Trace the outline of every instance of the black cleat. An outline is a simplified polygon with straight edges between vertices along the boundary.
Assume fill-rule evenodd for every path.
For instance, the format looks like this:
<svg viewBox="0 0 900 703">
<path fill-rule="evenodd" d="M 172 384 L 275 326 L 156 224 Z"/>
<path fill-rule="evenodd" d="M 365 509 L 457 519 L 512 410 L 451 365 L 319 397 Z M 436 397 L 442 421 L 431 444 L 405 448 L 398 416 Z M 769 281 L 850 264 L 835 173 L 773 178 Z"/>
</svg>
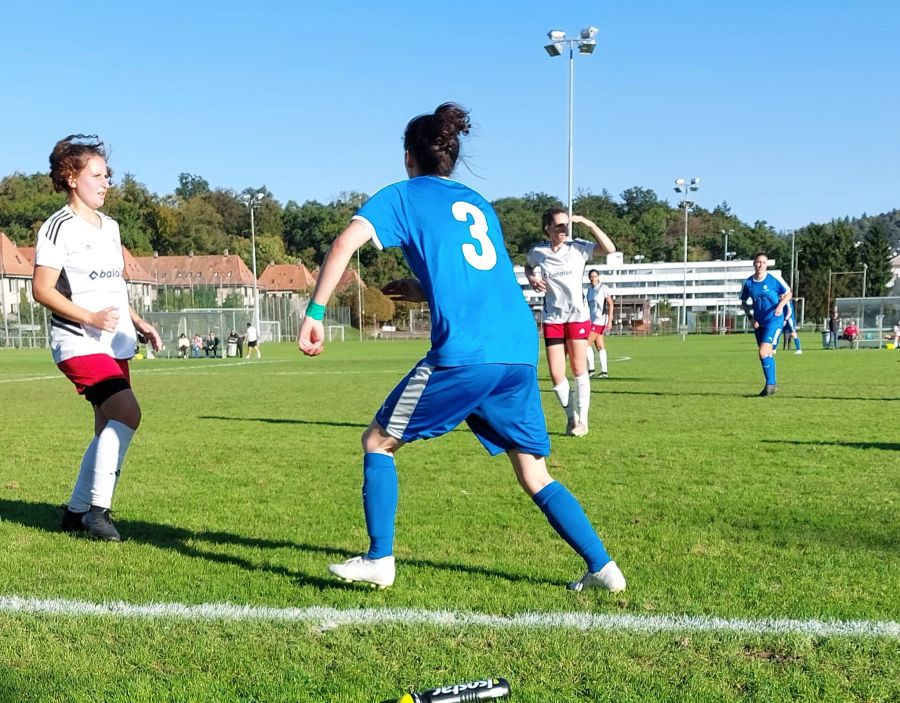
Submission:
<svg viewBox="0 0 900 703">
<path fill-rule="evenodd" d="M 72 533 L 83 532 L 87 529 L 82 522 L 82 518 L 87 513 L 83 512 L 76 512 L 69 510 L 68 505 L 63 505 L 63 515 L 59 526 L 62 531 Z"/>
<path fill-rule="evenodd" d="M 770 397 L 775 395 L 777 391 L 777 386 L 773 385 L 767 384 L 764 388 L 758 395 L 761 397 Z"/>
<path fill-rule="evenodd" d="M 112 521 L 110 510 L 96 506 L 92 506 L 88 512 L 83 514 L 82 523 L 84 527 L 91 537 L 105 541 L 111 541 L 120 542 L 121 538 Z"/>
</svg>

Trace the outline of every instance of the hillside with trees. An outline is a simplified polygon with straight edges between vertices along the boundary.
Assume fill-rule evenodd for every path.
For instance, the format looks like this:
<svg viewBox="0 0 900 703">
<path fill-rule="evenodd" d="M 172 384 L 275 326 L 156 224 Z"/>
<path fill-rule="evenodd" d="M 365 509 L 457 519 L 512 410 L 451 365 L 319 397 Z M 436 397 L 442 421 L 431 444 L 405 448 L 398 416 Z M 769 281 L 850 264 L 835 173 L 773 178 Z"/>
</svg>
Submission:
<svg viewBox="0 0 900 703">
<path fill-rule="evenodd" d="M 182 172 L 175 192 L 161 196 L 151 192 L 130 173 L 111 186 L 104 211 L 119 222 L 123 242 L 135 255 L 233 252 L 249 264 L 251 259 L 250 212 L 241 199 L 246 193 L 259 193 L 260 203 L 254 212 L 258 264 L 299 262 L 312 269 L 320 265 L 330 244 L 368 196 L 357 192 L 342 193 L 330 203 L 288 200 L 284 205 L 264 187 L 238 191 L 212 187 L 203 176 Z M 829 271 L 857 271 L 867 266 L 867 295 L 884 295 L 890 276 L 890 257 L 900 246 L 900 209 L 881 215 L 810 224 L 796 231 L 799 291 L 807 300 L 806 316 L 822 317 L 825 313 Z M 685 215 L 678 205 L 662 199 L 652 190 L 635 186 L 615 197 L 608 192 L 579 191 L 573 209 L 596 222 L 609 233 L 628 262 L 639 255 L 648 261 L 681 261 Z M 729 232 L 728 246 L 733 258 L 745 259 L 764 249 L 789 279 L 791 274 L 790 237 L 773 229 L 765 220 L 747 224 L 734 215 L 726 202 L 710 210 L 697 206 L 689 219 L 689 260 L 700 261 L 724 258 L 724 231 Z M 64 196 L 54 192 L 47 174 L 15 174 L 0 179 L 0 229 L 21 246 L 31 246 L 42 222 L 65 202 Z M 543 193 L 529 193 L 523 196 L 500 198 L 493 203 L 503 228 L 512 261 L 522 265 L 531 246 L 542 239 L 540 216 L 550 206 L 563 206 L 557 197 Z M 381 252 L 369 245 L 360 251 L 361 272 L 366 282 L 377 287 L 410 273 L 398 249 Z M 832 295 L 858 295 L 860 283 L 848 275 L 834 278 Z"/>
</svg>

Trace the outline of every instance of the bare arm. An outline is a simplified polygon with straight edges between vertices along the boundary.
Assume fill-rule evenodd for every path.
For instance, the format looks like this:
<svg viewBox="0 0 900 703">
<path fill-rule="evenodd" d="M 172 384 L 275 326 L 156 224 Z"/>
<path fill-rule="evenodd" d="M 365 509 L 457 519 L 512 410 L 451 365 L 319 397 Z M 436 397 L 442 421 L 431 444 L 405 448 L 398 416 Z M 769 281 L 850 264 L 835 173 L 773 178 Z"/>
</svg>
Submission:
<svg viewBox="0 0 900 703">
<path fill-rule="evenodd" d="M 35 266 L 32 284 L 33 296 L 36 301 L 59 316 L 80 324 L 85 324 L 107 332 L 115 331 L 120 314 L 117 308 L 111 306 L 95 312 L 87 310 L 77 305 L 60 293 L 55 287 L 61 274 L 61 270 L 40 266 Z"/>
<path fill-rule="evenodd" d="M 535 276 L 535 269 L 529 265 L 527 263 L 524 268 L 524 272 L 529 283 L 534 290 L 538 292 L 546 292 L 547 288 L 546 283 L 542 277 Z"/>
<path fill-rule="evenodd" d="M 583 224 L 589 229 L 600 246 L 601 253 L 608 254 L 612 253 L 616 251 L 616 247 L 612 241 L 604 231 L 592 221 L 582 216 L 577 215 L 573 215 L 570 221 L 574 224 Z"/>
<path fill-rule="evenodd" d="M 163 346 L 161 338 L 158 332 L 153 325 L 143 320 L 133 308 L 129 307 L 129 311 L 132 322 L 139 335 L 143 336 L 155 351 L 159 351 Z"/>
<path fill-rule="evenodd" d="M 322 306 L 326 305 L 353 255 L 371 236 L 372 230 L 370 224 L 354 219 L 337 238 L 329 250 L 319 275 L 311 301 Z M 298 335 L 298 347 L 305 355 L 312 356 L 320 354 L 324 344 L 324 326 L 321 320 L 313 320 L 310 316 L 305 316 Z"/>
<path fill-rule="evenodd" d="M 613 297 L 608 295 L 606 299 L 607 303 L 607 311 L 608 309 L 607 323 L 610 327 L 613 323 L 615 318 L 614 313 L 615 306 Z"/>
</svg>

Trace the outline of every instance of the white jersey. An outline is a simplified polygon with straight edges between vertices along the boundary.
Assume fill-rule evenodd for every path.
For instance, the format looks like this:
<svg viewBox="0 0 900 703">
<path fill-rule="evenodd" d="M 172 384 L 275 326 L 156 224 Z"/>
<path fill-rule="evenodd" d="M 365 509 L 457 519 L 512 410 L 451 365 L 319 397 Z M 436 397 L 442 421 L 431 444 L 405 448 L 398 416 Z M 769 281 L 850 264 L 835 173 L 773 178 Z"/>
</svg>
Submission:
<svg viewBox="0 0 900 703">
<path fill-rule="evenodd" d="M 256 328 L 250 324 L 247 328 L 246 336 L 248 343 L 254 343 L 258 341 L 258 334 Z"/>
<path fill-rule="evenodd" d="M 587 299 L 591 316 L 590 318 L 592 325 L 604 326 L 609 324 L 608 317 L 609 311 L 607 307 L 607 298 L 611 296 L 609 289 L 604 283 L 600 283 L 596 287 L 590 286 L 587 291 Z"/>
<path fill-rule="evenodd" d="M 120 315 L 115 332 L 106 332 L 89 325 L 83 325 L 53 313 L 51 317 L 50 343 L 53 360 L 57 364 L 70 358 L 95 354 L 105 354 L 117 359 L 130 359 L 134 354 L 137 341 L 135 328 L 131 319 L 126 283 L 123 276 L 124 262 L 118 224 L 108 216 L 98 213 L 101 223 L 99 229 L 77 215 L 67 205 L 45 221 L 38 232 L 35 255 L 35 265 L 61 271 L 55 289 L 78 306 L 93 312 L 110 307 L 116 307 Z"/>
<path fill-rule="evenodd" d="M 597 244 L 584 240 L 566 240 L 555 253 L 548 242 L 537 245 L 530 251 L 526 262 L 530 268 L 541 268 L 541 276 L 547 286 L 545 294 L 542 315 L 543 322 L 553 324 L 571 322 L 584 322 L 589 320 L 589 312 L 583 289 L 583 280 L 585 264 L 592 256 Z"/>
</svg>

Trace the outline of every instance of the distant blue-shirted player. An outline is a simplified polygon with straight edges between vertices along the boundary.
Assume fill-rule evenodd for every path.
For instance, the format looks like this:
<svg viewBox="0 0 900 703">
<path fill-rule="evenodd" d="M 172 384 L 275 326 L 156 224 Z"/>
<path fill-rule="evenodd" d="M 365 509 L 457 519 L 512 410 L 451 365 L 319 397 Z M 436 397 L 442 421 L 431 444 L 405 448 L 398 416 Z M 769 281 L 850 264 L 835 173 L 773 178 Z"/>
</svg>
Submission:
<svg viewBox="0 0 900 703">
<path fill-rule="evenodd" d="M 297 339 L 302 352 L 313 357 L 321 353 L 324 341 L 323 310 L 355 250 L 371 239 L 377 248 L 400 247 L 417 280 L 395 281 L 384 290 L 397 299 L 428 301 L 432 320 L 431 349 L 388 396 L 363 435 L 363 505 L 370 544 L 367 554 L 329 567 L 340 578 L 388 588 L 396 579 L 393 547 L 398 491 L 394 454 L 407 442 L 441 436 L 464 421 L 492 455 L 507 452 L 519 483 L 539 507 L 557 532 L 587 563 L 587 573 L 569 586 L 575 590 L 595 586 L 614 592 L 624 590 L 626 582 L 575 498 L 548 474 L 545 461 L 550 445 L 537 382 L 538 337 L 535 322 L 515 278 L 496 214 L 483 196 L 450 178 L 459 156 L 459 134 L 469 134 L 468 114 L 450 102 L 409 122 L 404 135 L 405 165 L 409 179 L 386 187 L 367 201 L 330 248 Z"/>
<path fill-rule="evenodd" d="M 791 291 L 782 279 L 767 273 L 768 257 L 763 251 L 754 256 L 754 275 L 744 281 L 740 297 L 745 314 L 749 317 L 753 325 L 759 350 L 759 357 L 765 378 L 765 386 L 759 396 L 772 396 L 777 392 L 774 352 L 784 328 L 785 320 L 785 307 L 791 298 Z"/>
<path fill-rule="evenodd" d="M 795 347 L 795 354 L 802 355 L 801 343 L 796 326 L 796 318 L 795 307 L 792 301 L 789 301 L 784 309 L 784 325 L 783 329 L 784 343 L 784 348 L 787 349 L 792 340 Z"/>
</svg>

